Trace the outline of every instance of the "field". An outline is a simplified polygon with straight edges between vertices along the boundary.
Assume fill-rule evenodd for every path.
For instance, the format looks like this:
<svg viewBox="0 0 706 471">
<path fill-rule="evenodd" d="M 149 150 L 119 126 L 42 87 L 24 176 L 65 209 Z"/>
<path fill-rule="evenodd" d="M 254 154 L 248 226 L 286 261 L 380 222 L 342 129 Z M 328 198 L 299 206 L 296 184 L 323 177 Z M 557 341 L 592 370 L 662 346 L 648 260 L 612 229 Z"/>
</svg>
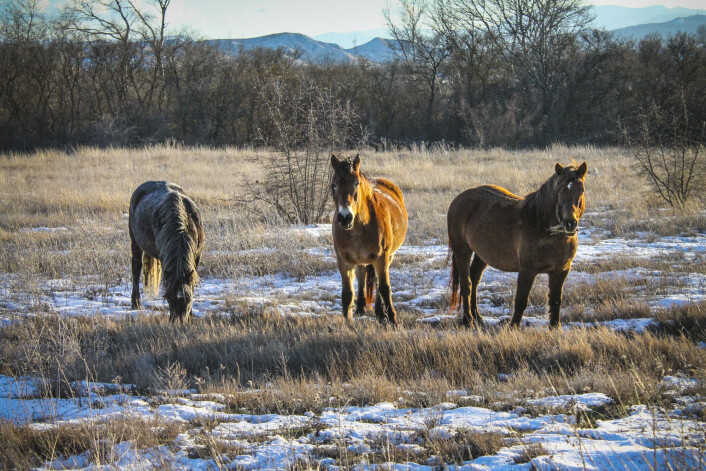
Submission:
<svg viewBox="0 0 706 471">
<path fill-rule="evenodd" d="M 371 310 L 348 327 L 340 315 L 340 277 L 335 267 L 330 225 L 288 226 L 268 209 L 242 205 L 246 182 L 262 178 L 260 162 L 265 151 L 158 146 L 137 150 L 85 148 L 69 153 L 53 151 L 0 156 L 0 434 L 0 463 L 4 468 L 207 469 L 583 469 L 704 469 L 706 462 L 706 214 L 698 204 L 678 211 L 662 207 L 623 149 L 556 146 L 545 151 L 459 150 L 444 148 L 361 152 L 367 175 L 388 177 L 402 188 L 409 213 L 409 233 L 392 266 L 391 286 L 402 327 L 379 327 Z M 516 275 L 487 269 L 479 290 L 479 307 L 489 326 L 480 332 L 459 326 L 459 313 L 451 312 L 445 217 L 449 202 L 463 189 L 491 182 L 523 195 L 538 187 L 552 172 L 555 162 L 566 163 L 587 161 L 587 211 L 580 224 L 580 247 L 564 291 L 561 332 L 547 329 L 546 277 L 538 276 L 521 329 L 509 330 L 501 325 L 511 312 Z M 130 310 L 128 203 L 133 188 L 151 179 L 177 181 L 200 205 L 206 228 L 206 242 L 194 304 L 195 320 L 187 325 L 168 325 L 165 301 L 145 296 L 143 310 Z"/>
</svg>

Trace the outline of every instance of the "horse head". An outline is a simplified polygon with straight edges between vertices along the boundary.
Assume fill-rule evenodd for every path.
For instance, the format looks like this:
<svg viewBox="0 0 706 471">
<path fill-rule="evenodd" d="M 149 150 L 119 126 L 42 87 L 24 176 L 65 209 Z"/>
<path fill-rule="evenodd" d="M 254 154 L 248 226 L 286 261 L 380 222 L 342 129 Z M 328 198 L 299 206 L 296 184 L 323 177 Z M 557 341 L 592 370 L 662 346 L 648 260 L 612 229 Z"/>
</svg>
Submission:
<svg viewBox="0 0 706 471">
<path fill-rule="evenodd" d="M 166 271 L 164 272 L 165 284 L 165 297 L 169 305 L 170 317 L 170 322 L 189 320 L 192 314 L 193 294 L 193 288 L 196 283 L 197 274 L 192 270 L 187 273 L 180 275 Z"/>
<path fill-rule="evenodd" d="M 552 233 L 564 233 L 570 235 L 575 234 L 578 228 L 578 223 L 584 212 L 585 208 L 585 189 L 584 184 L 587 171 L 587 165 L 585 162 L 578 167 L 571 165 L 564 167 L 557 162 L 555 166 L 556 178 L 555 186 L 557 193 L 557 200 L 555 212 L 559 224 L 551 228 Z"/>
<path fill-rule="evenodd" d="M 352 229 L 353 225 L 362 197 L 360 188 L 362 179 L 360 172 L 360 165 L 361 161 L 359 153 L 353 158 L 339 159 L 334 153 L 331 157 L 331 164 L 334 170 L 331 187 L 334 201 L 337 207 L 335 220 L 343 229 L 348 230 Z"/>
</svg>

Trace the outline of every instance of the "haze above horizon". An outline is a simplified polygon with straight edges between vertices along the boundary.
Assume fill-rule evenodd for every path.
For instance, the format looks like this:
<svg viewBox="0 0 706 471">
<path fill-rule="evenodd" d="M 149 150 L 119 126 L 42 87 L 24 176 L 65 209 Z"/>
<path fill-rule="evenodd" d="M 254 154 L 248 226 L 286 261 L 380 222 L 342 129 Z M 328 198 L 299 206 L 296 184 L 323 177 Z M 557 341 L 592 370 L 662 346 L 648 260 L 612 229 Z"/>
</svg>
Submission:
<svg viewBox="0 0 706 471">
<path fill-rule="evenodd" d="M 382 12 L 386 5 L 390 5 L 394 11 L 398 0 L 262 0 L 255 2 L 248 0 L 171 0 L 167 15 L 168 24 L 172 30 L 186 29 L 207 39 L 243 39 L 285 32 L 298 33 L 331 41 L 337 35 L 378 30 L 383 34 L 386 28 Z M 612 5 L 636 8 L 659 5 L 669 8 L 680 7 L 706 10 L 703 0 L 593 0 L 588 3 L 596 5 Z M 47 0 L 51 9 L 59 9 L 69 0 Z"/>
</svg>

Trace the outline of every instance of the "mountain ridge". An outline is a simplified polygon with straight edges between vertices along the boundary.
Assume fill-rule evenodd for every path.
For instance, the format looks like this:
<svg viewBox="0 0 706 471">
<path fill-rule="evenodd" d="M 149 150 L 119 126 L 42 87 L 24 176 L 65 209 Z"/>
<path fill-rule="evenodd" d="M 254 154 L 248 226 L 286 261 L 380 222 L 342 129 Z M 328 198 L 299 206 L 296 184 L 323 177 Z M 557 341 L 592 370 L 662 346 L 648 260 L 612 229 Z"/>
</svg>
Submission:
<svg viewBox="0 0 706 471">
<path fill-rule="evenodd" d="M 394 49 L 396 40 L 380 37 L 376 37 L 360 45 L 345 48 L 334 42 L 321 41 L 300 33 L 282 32 L 253 38 L 233 39 L 214 39 L 206 40 L 207 43 L 215 44 L 222 49 L 232 53 L 236 53 L 241 50 L 251 50 L 260 47 L 270 49 L 283 49 L 287 54 L 306 62 L 320 63 L 329 61 L 338 62 L 354 62 L 362 58 L 376 63 L 380 63 L 392 60 L 395 56 Z M 695 33 L 701 25 L 706 25 L 706 14 L 697 14 L 684 17 L 673 18 L 667 21 L 632 25 L 611 30 L 617 37 L 624 38 L 640 39 L 652 33 L 657 33 L 665 37 L 673 35 L 680 31 Z M 668 9 L 664 7 L 645 7 L 641 9 L 633 9 L 626 7 L 616 7 L 627 11 L 634 10 L 641 10 L 645 15 L 652 14 L 662 15 L 665 10 L 673 11 L 692 10 L 688 9 Z"/>
</svg>

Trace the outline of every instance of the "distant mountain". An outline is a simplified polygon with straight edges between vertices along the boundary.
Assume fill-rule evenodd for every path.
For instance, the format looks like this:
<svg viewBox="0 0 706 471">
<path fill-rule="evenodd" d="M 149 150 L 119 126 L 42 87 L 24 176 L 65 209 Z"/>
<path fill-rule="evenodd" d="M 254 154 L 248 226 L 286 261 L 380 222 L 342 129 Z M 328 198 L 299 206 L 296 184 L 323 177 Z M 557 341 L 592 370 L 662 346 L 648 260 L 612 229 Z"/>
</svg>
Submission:
<svg viewBox="0 0 706 471">
<path fill-rule="evenodd" d="M 238 53 L 241 49 L 248 50 L 257 48 L 280 49 L 293 56 L 299 53 L 301 60 L 310 62 L 333 61 L 350 61 L 355 60 L 354 56 L 348 53 L 336 44 L 317 41 L 305 35 L 297 33 L 278 33 L 259 37 L 244 39 L 228 39 L 208 40 L 207 42 L 216 44 L 224 50 Z"/>
<path fill-rule="evenodd" d="M 706 14 L 706 4 L 704 9 L 699 10 L 679 7 L 673 8 L 668 8 L 660 5 L 656 5 L 647 7 L 634 8 L 611 5 L 592 6 L 592 11 L 596 17 L 593 25 L 599 28 L 604 28 L 608 30 L 614 30 L 636 25 L 667 22 L 677 18 L 686 17 L 699 14 Z"/>
<path fill-rule="evenodd" d="M 641 39 L 650 34 L 658 33 L 665 38 L 673 35 L 679 32 L 696 33 L 700 25 L 706 25 L 706 15 L 693 15 L 691 16 L 674 19 L 670 21 L 658 23 L 642 24 L 613 30 L 613 33 L 617 36 L 625 38 Z"/>
<path fill-rule="evenodd" d="M 256 48 L 281 49 L 292 56 L 297 56 L 301 61 L 319 63 L 328 61 L 339 62 L 349 62 L 364 58 L 373 62 L 385 62 L 394 59 L 393 47 L 396 41 L 379 37 L 375 37 L 360 44 L 345 48 L 339 44 L 349 45 L 362 38 L 367 38 L 366 34 L 387 32 L 383 29 L 345 33 L 329 33 L 318 36 L 319 40 L 297 33 L 281 33 L 246 39 L 225 39 L 207 40 L 208 43 L 216 44 L 225 51 L 234 54 Z M 681 8 L 668 8 L 661 6 L 638 8 L 631 8 L 616 6 L 597 6 L 593 7 L 597 17 L 594 26 L 612 30 L 617 36 L 638 39 L 652 33 L 659 33 L 665 38 L 679 31 L 696 32 L 699 26 L 706 23 L 706 14 L 689 14 L 700 10 Z M 646 22 L 645 18 L 652 18 L 652 22 Z"/>
<path fill-rule="evenodd" d="M 346 52 L 355 56 L 363 57 L 373 62 L 385 62 L 394 59 L 394 51 L 393 49 L 396 41 L 394 40 L 377 37 L 362 45 L 345 50 Z"/>
<path fill-rule="evenodd" d="M 318 63 L 327 61 L 342 62 L 356 61 L 361 56 L 373 62 L 384 62 L 392 59 L 394 54 L 391 48 L 393 41 L 388 39 L 375 38 L 359 46 L 344 49 L 337 44 L 319 41 L 302 34 L 294 33 L 279 33 L 255 38 L 241 39 L 227 39 L 207 40 L 206 42 L 217 45 L 228 53 L 236 54 L 243 50 L 248 50 L 256 48 L 281 49 L 291 56 L 298 56 L 301 61 Z"/>
<path fill-rule="evenodd" d="M 389 32 L 387 28 L 378 28 L 374 29 L 361 31 L 353 31 L 345 33 L 341 33 L 333 32 L 315 36 L 314 39 L 320 41 L 338 44 L 344 49 L 348 49 L 363 45 L 376 38 L 389 35 Z"/>
</svg>

